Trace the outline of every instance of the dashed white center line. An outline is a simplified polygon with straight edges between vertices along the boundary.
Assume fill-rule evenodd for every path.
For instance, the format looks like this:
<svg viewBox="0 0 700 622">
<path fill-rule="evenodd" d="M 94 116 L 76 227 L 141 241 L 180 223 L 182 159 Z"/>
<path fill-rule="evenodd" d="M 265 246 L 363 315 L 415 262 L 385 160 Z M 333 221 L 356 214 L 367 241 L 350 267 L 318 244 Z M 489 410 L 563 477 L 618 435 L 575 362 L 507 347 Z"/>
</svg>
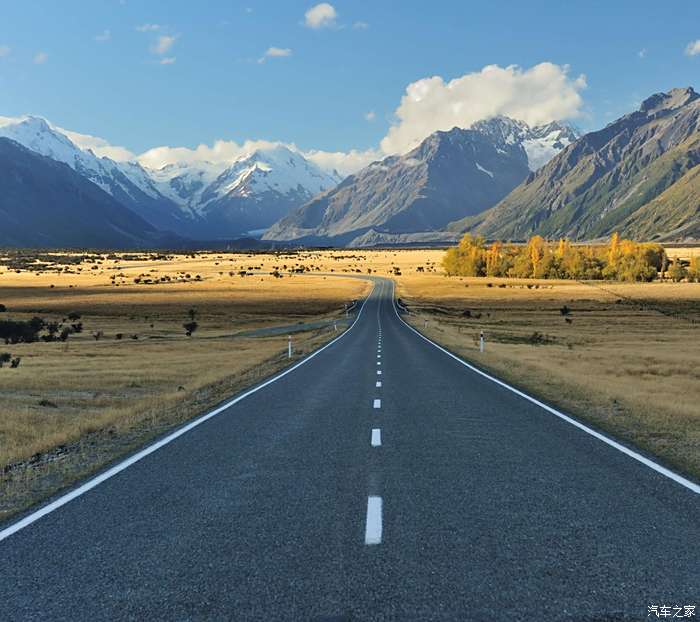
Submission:
<svg viewBox="0 0 700 622">
<path fill-rule="evenodd" d="M 382 375 L 382 371 L 381 370 L 377 370 L 377 375 Z"/>
<path fill-rule="evenodd" d="M 381 361 L 377 361 L 377 366 L 381 366 Z"/>
<path fill-rule="evenodd" d="M 381 358 L 381 354 L 378 354 L 377 357 L 379 360 Z"/>
<path fill-rule="evenodd" d="M 372 429 L 371 440 L 371 446 L 374 447 L 380 447 L 381 445 L 381 430 L 379 429 Z"/>
<path fill-rule="evenodd" d="M 376 387 L 378 388 L 382 386 L 382 382 L 381 381 L 377 381 L 376 383 Z"/>
<path fill-rule="evenodd" d="M 381 399 L 374 399 L 373 403 L 373 407 L 374 409 L 378 409 L 381 408 Z"/>
<path fill-rule="evenodd" d="M 382 540 L 382 498 L 378 496 L 369 496 L 368 500 L 366 521 L 365 544 L 370 545 L 380 544 Z"/>
</svg>

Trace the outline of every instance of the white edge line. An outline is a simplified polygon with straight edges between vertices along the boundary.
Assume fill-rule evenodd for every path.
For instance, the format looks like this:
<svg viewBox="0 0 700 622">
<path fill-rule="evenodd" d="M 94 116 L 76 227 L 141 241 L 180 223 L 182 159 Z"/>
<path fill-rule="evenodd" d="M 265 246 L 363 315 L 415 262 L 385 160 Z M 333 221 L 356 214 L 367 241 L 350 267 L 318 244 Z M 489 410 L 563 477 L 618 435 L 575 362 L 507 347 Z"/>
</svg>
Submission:
<svg viewBox="0 0 700 622">
<path fill-rule="evenodd" d="M 397 311 L 395 299 L 395 282 L 391 280 L 394 286 L 392 290 L 392 300 L 395 313 L 401 322 L 420 337 L 447 355 L 474 372 L 534 404 L 596 438 L 648 467 L 662 475 L 680 484 L 695 493 L 700 495 L 700 485 L 695 483 L 614 440 L 531 396 L 466 362 L 425 336 L 404 320 Z"/>
<path fill-rule="evenodd" d="M 373 545 L 380 544 L 382 540 L 382 497 L 376 496 L 369 496 L 367 506 L 365 541 L 365 545 Z"/>
<path fill-rule="evenodd" d="M 351 331 L 362 315 L 366 301 L 371 297 L 375 286 L 374 281 L 372 289 L 361 305 L 359 312 L 350 327 L 340 335 L 291 367 L 206 414 L 201 416 L 161 439 L 143 449 L 81 485 L 77 488 L 61 496 L 52 502 L 33 512 L 22 519 L 0 531 L 0 542 L 85 493 L 107 480 L 198 426 L 253 394 L 284 377 L 306 363 L 341 339 Z"/>
</svg>

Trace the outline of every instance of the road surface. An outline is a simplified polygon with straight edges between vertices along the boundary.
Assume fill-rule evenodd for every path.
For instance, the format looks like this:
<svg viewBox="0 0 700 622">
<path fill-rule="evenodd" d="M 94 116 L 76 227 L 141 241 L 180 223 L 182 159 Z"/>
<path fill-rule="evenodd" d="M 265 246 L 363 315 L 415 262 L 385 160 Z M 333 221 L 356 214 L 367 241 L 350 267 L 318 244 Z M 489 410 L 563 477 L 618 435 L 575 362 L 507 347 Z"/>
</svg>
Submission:
<svg viewBox="0 0 700 622">
<path fill-rule="evenodd" d="M 391 281 L 375 278 L 375 287 L 349 332 L 304 363 L 178 436 L 118 467 L 100 483 L 76 490 L 73 500 L 59 499 L 38 518 L 35 514 L 0 531 L 0 620 L 635 620 L 647 619 L 648 606 L 700 606 L 700 496 L 694 483 L 670 477 L 470 369 L 405 326 L 394 307 Z"/>
</svg>

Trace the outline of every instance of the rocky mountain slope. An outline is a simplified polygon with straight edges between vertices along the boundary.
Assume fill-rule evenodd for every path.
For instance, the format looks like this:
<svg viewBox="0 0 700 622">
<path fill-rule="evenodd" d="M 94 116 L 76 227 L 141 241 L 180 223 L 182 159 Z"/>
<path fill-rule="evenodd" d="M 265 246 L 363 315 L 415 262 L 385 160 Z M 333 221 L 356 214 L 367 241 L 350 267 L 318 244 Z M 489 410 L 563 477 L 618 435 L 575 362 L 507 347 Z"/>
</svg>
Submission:
<svg viewBox="0 0 700 622">
<path fill-rule="evenodd" d="M 449 229 L 455 232 L 472 231 L 490 238 L 523 239 L 535 233 L 551 237 L 565 236 L 574 239 L 592 239 L 609 235 L 615 231 L 634 238 L 653 240 L 680 240 L 700 237 L 700 113 L 700 96 L 690 87 L 654 95 L 643 102 L 639 110 L 624 116 L 599 131 L 589 133 L 570 145 L 515 189 L 496 206 L 482 214 L 453 223 Z"/>
<path fill-rule="evenodd" d="M 529 175 L 532 166 L 567 144 L 576 136 L 569 128 L 554 123 L 537 129 L 504 117 L 496 117 L 476 124 L 471 128 L 435 132 L 409 153 L 384 159 L 347 178 L 335 188 L 313 199 L 278 222 L 265 233 L 263 240 L 292 240 L 313 244 L 355 244 L 366 244 L 368 231 L 378 234 L 400 234 L 403 240 L 409 234 L 442 230 L 450 221 L 464 216 L 476 214 L 494 205 Z"/>
<path fill-rule="evenodd" d="M 167 245 L 168 241 L 152 226 L 94 183 L 88 180 L 66 164 L 38 154 L 7 138 L 0 138 L 0 245 L 20 247 L 80 247 L 101 248 L 124 247 L 134 248 Z"/>
</svg>

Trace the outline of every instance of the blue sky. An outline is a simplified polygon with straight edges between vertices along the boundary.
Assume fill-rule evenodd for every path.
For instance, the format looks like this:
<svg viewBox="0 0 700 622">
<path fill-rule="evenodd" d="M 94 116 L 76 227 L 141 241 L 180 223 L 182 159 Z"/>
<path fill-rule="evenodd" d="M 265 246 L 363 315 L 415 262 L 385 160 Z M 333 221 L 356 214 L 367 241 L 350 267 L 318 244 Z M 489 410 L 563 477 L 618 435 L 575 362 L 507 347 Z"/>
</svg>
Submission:
<svg viewBox="0 0 700 622">
<path fill-rule="evenodd" d="M 442 1 L 366 2 L 336 0 L 307 19 L 304 15 L 315 3 L 290 0 L 257 2 L 134 0 L 29 0 L 4 3 L 0 32 L 0 116 L 16 116 L 28 113 L 44 116 L 59 126 L 100 137 L 137 153 L 162 145 L 193 147 L 222 139 L 242 142 L 249 139 L 291 142 L 306 150 L 340 151 L 378 149 L 392 125 L 413 124 L 405 138 L 389 146 L 400 148 L 442 115 L 436 106 L 454 106 L 454 97 L 481 113 L 482 99 L 500 98 L 498 78 L 485 89 L 477 78 L 449 97 L 438 84 L 432 104 L 396 117 L 408 85 L 438 75 L 446 82 L 481 72 L 486 65 L 519 66 L 521 74 L 544 62 L 558 68 L 542 80 L 567 78 L 557 88 L 580 98 L 579 103 L 528 102 L 532 106 L 578 115 L 572 120 L 583 129 L 594 129 L 632 109 L 649 94 L 676 86 L 697 85 L 700 56 L 687 53 L 687 46 L 700 38 L 700 2 L 679 1 L 491 2 Z M 528 89 L 543 90 L 540 82 L 519 81 L 517 72 L 502 76 L 512 99 Z M 259 62 L 271 47 L 278 50 Z"/>
</svg>

